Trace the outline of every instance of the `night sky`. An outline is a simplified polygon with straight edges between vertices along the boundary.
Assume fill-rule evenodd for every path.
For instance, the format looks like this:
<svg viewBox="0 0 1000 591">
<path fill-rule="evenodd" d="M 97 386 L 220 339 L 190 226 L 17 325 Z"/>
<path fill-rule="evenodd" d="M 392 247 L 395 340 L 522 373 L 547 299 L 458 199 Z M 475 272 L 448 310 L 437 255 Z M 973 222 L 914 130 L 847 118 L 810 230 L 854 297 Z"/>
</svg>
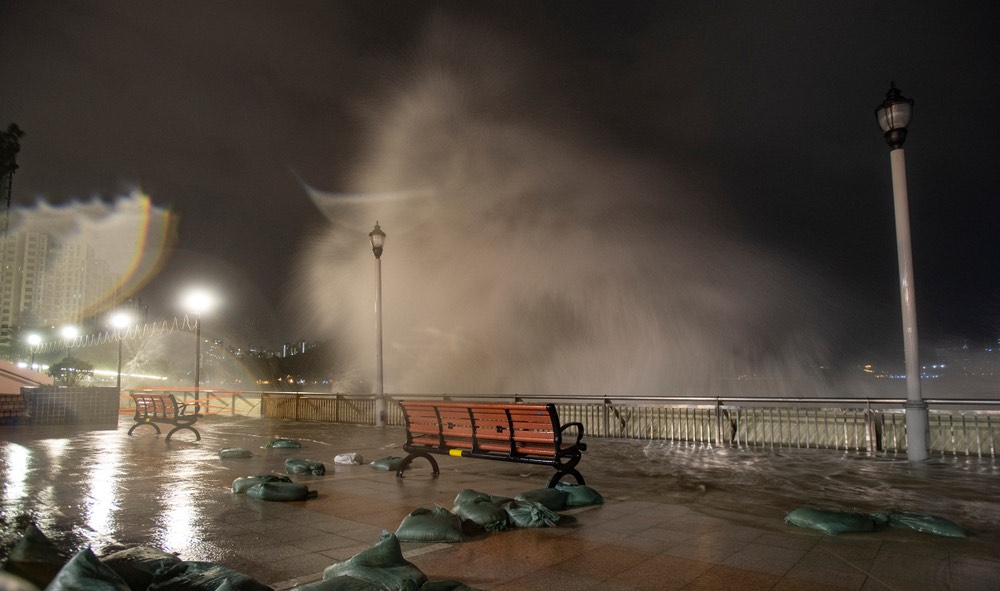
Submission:
<svg viewBox="0 0 1000 591">
<path fill-rule="evenodd" d="M 858 354 L 899 348 L 899 303 L 889 153 L 873 114 L 892 82 L 916 102 L 906 150 L 920 334 L 928 344 L 966 337 L 977 347 L 1000 334 L 1000 257 L 996 255 L 998 149 L 991 117 L 998 94 L 1000 10 L 995 2 L 392 2 L 361 0 L 342 2 L 0 2 L 0 126 L 16 123 L 24 132 L 13 189 L 14 204 L 26 207 L 98 198 L 108 202 L 138 186 L 157 204 L 179 214 L 178 243 L 163 271 L 140 292 L 156 317 L 176 315 L 176 287 L 195 277 L 222 283 L 227 291 L 224 321 L 245 341 L 275 346 L 286 340 L 323 338 L 303 313 L 296 268 L 328 224 L 304 185 L 334 194 L 379 188 L 358 171 L 370 165 L 372 128 L 385 124 L 386 103 L 400 104 L 401 81 L 431 60 L 504 63 L 503 78 L 477 73 L 476 98 L 505 117 L 522 116 L 544 131 L 548 120 L 566 142 L 578 131 L 618 156 L 683 173 L 698 202 L 731 240 L 774 252 L 821 277 L 849 310 L 842 347 Z M 366 251 L 371 219 L 358 229 L 358 249 Z M 452 54 L 429 46 L 449 35 Z M 386 262 L 392 258 L 393 228 L 387 226 Z M 471 226 L 464 240 L 478 240 Z"/>
</svg>

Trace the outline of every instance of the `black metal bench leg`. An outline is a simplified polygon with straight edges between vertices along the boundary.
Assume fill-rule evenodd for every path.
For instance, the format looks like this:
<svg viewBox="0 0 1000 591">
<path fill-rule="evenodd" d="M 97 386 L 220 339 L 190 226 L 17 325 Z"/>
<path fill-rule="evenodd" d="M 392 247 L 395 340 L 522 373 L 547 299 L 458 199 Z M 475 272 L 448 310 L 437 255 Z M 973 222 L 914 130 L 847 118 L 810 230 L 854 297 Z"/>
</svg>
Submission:
<svg viewBox="0 0 1000 591">
<path fill-rule="evenodd" d="M 194 427 L 186 425 L 174 427 L 167 435 L 165 439 L 166 442 L 169 442 L 172 435 L 178 431 L 183 429 L 187 429 L 193 432 L 196 437 L 196 442 L 201 440 L 200 434 Z"/>
<path fill-rule="evenodd" d="M 155 423 L 149 422 L 137 422 L 128 431 L 127 435 L 131 436 L 133 432 L 137 427 L 145 425 L 149 425 L 155 429 L 157 435 L 161 434 L 159 427 Z"/>
<path fill-rule="evenodd" d="M 584 485 L 585 483 L 584 479 L 578 471 L 574 469 L 570 469 L 568 470 L 560 470 L 550 478 L 547 484 L 547 488 L 554 488 L 563 476 L 570 475 L 574 477 L 579 485 Z"/>
<path fill-rule="evenodd" d="M 422 457 L 427 459 L 431 465 L 433 474 L 435 477 L 440 474 L 439 467 L 435 459 L 430 454 L 424 453 L 417 452 L 408 454 L 401 462 L 396 474 L 396 478 L 404 478 L 403 473 L 413 460 L 418 457 Z"/>
</svg>

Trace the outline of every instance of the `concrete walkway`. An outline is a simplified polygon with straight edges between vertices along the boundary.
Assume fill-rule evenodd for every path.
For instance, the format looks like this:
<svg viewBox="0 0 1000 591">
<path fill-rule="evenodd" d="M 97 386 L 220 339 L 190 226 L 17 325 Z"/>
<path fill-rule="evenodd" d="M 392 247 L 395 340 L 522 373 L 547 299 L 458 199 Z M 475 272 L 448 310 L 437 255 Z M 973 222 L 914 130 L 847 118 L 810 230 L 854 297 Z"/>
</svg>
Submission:
<svg viewBox="0 0 1000 591">
<path fill-rule="evenodd" d="M 320 579 L 326 566 L 372 547 L 383 530 L 394 531 L 413 508 L 450 507 L 462 488 L 509 496 L 543 486 L 552 469 L 499 462 L 440 457 L 441 477 L 433 478 L 426 463 L 418 459 L 405 480 L 364 466 L 334 465 L 336 454 L 356 451 L 367 461 L 402 454 L 403 430 L 211 415 L 197 424 L 203 439 L 196 443 L 191 433 L 179 432 L 168 445 L 145 426 L 129 438 L 127 417 L 117 430 L 90 431 L 61 428 L 3 427 L 0 433 L 0 471 L 3 475 L 1 535 L 3 556 L 29 519 L 68 553 L 90 544 L 98 554 L 124 544 L 145 544 L 178 553 L 182 559 L 212 561 L 234 568 L 280 590 Z M 903 530 L 833 536 L 784 524 L 784 512 L 765 502 L 759 511 L 707 509 L 655 490 L 656 474 L 610 475 L 605 468 L 620 442 L 592 438 L 580 468 L 589 485 L 606 497 L 606 504 L 566 511 L 558 527 L 490 533 L 456 544 L 403 544 L 405 555 L 433 581 L 451 579 L 485 590 L 699 590 L 951 589 L 971 591 L 1000 588 L 1000 546 L 996 532 L 985 532 L 958 540 Z M 318 492 L 317 498 L 293 503 L 266 502 L 230 493 L 231 482 L 239 476 L 284 472 L 284 460 L 291 457 L 325 462 L 326 476 L 292 476 Z M 303 449 L 268 449 L 261 446 L 278 437 L 299 439 Z M 220 448 L 245 447 L 255 454 L 249 459 L 219 459 Z"/>
</svg>

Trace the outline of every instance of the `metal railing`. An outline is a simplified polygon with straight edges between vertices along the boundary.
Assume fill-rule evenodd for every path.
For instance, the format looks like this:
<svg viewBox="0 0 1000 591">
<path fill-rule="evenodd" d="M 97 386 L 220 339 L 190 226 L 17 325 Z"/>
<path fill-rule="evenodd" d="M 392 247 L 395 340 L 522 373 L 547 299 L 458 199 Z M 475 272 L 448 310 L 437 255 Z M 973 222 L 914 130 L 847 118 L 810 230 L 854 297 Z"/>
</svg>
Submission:
<svg viewBox="0 0 1000 591">
<path fill-rule="evenodd" d="M 405 399 L 467 400 L 509 402 L 554 402 L 562 422 L 581 422 L 589 436 L 691 442 L 703 444 L 775 448 L 812 448 L 874 453 L 906 453 L 905 399 L 873 398 L 686 397 L 652 396 L 621 398 L 579 396 L 396 394 L 388 397 L 386 426 L 403 426 L 404 420 L 398 401 Z M 201 401 L 209 414 L 242 414 L 297 420 L 374 425 L 375 400 L 373 395 L 335 394 L 298 392 L 261 392 L 201 390 Z M 939 454 L 996 457 L 1000 446 L 1000 400 L 929 399 L 929 443 L 932 453 Z M 167 389 L 180 399 L 191 399 L 192 389 Z"/>
</svg>

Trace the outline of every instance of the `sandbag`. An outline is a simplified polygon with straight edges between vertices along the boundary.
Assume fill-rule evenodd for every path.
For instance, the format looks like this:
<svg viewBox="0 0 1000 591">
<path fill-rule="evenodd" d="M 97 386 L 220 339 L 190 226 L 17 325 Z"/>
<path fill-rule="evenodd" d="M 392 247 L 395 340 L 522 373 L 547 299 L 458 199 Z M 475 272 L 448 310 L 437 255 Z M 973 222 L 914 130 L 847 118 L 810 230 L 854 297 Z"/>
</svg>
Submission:
<svg viewBox="0 0 1000 591">
<path fill-rule="evenodd" d="M 293 458 L 288 458 L 284 464 L 287 472 L 293 474 L 324 475 L 326 471 L 325 466 L 322 462 Z"/>
<path fill-rule="evenodd" d="M 427 577 L 418 568 L 403 557 L 399 540 L 395 534 L 384 530 L 378 542 L 371 548 L 363 551 L 346 560 L 332 564 L 324 570 L 323 581 L 336 579 L 337 577 L 348 576 L 371 584 L 382 591 L 391 590 L 416 590 L 427 581 Z"/>
<path fill-rule="evenodd" d="M 253 456 L 252 452 L 245 448 L 236 447 L 234 448 L 226 448 L 219 451 L 220 458 L 224 459 L 228 459 L 249 458 Z"/>
<path fill-rule="evenodd" d="M 154 576 L 153 582 L 148 586 L 148 591 L 216 591 L 223 582 L 228 582 L 232 591 L 273 591 L 272 588 L 257 581 L 244 573 L 210 562 L 183 561 L 158 571 Z"/>
<path fill-rule="evenodd" d="M 604 503 L 604 498 L 595 490 L 589 486 L 577 484 L 558 482 L 554 489 L 567 493 L 566 506 L 573 507 L 595 505 Z"/>
<path fill-rule="evenodd" d="M 322 580 L 296 587 L 290 591 L 385 591 L 385 587 L 357 578 L 345 575 L 340 575 L 327 580 Z"/>
<path fill-rule="evenodd" d="M 67 556 L 54 545 L 34 523 L 29 523 L 21 537 L 11 549 L 3 566 L 5 571 L 24 579 L 42 589 L 49 584 L 68 560 Z"/>
<path fill-rule="evenodd" d="M 389 456 L 384 458 L 378 459 L 373 461 L 369 464 L 372 469 L 383 471 L 392 471 L 394 472 L 398 470 L 402 462 L 402 457 Z"/>
<path fill-rule="evenodd" d="M 456 505 L 471 501 L 478 501 L 485 500 L 499 506 L 514 499 L 507 497 L 499 496 L 482 492 L 476 491 L 472 489 L 462 489 L 456 496 L 452 505 Z"/>
<path fill-rule="evenodd" d="M 156 572 L 163 568 L 171 566 L 181 561 L 176 555 L 167 553 L 159 549 L 145 546 L 137 546 L 108 554 L 99 558 L 103 563 L 121 577 L 132 590 L 145 590 L 151 583 Z"/>
<path fill-rule="evenodd" d="M 799 508 L 786 515 L 785 521 L 800 527 L 816 529 L 830 535 L 837 535 L 842 533 L 861 532 L 870 532 L 875 530 L 875 523 L 870 515 L 858 512 L 846 512 L 807 508 Z"/>
<path fill-rule="evenodd" d="M 528 527 L 554 527 L 559 520 L 560 516 L 540 503 L 531 501 L 513 500 L 502 505 L 502 507 L 508 514 L 511 524 L 517 527 L 527 528 Z"/>
<path fill-rule="evenodd" d="M 524 501 L 528 501 L 540 503 L 552 511 L 559 511 L 565 509 L 567 505 L 568 493 L 564 491 L 553 488 L 546 487 L 531 490 L 516 496 L 514 500 Z"/>
<path fill-rule="evenodd" d="M 59 572 L 46 588 L 46 591 L 131 591 L 126 581 L 117 574 L 110 568 L 102 563 L 89 547 L 76 554 Z"/>
<path fill-rule="evenodd" d="M 290 478 L 286 476 L 273 475 L 269 474 L 262 475 L 241 477 L 234 480 L 232 486 L 232 492 L 238 494 L 245 494 L 247 490 L 255 485 L 267 482 L 281 482 L 288 483 L 292 482 Z"/>
<path fill-rule="evenodd" d="M 437 508 L 433 510 L 418 508 L 405 517 L 396 531 L 396 535 L 399 541 L 412 542 L 460 542 L 464 540 L 462 529 L 461 520 L 458 516 L 443 508 Z"/>
<path fill-rule="evenodd" d="M 264 446 L 267 448 L 301 448 L 301 443 L 298 441 L 293 439 L 279 438 L 271 441 Z"/>
<path fill-rule="evenodd" d="M 349 452 L 336 455 L 334 461 L 335 464 L 348 465 L 360 465 L 364 463 L 362 457 L 359 453 L 353 452 Z"/>
<path fill-rule="evenodd" d="M 246 494 L 248 497 L 255 498 L 267 501 L 298 501 L 316 497 L 317 492 L 308 490 L 308 485 L 288 482 L 261 482 L 247 489 Z"/>
<path fill-rule="evenodd" d="M 920 532 L 933 534 L 948 537 L 962 538 L 966 537 L 966 533 L 962 527 L 947 519 L 937 516 L 915 513 L 890 511 L 887 516 L 887 521 L 890 527 L 907 528 Z"/>
<path fill-rule="evenodd" d="M 40 591 L 38 587 L 29 581 L 5 571 L 0 570 L 0 588 L 4 591 Z"/>
<path fill-rule="evenodd" d="M 461 519 L 474 523 L 488 531 L 506 531 L 510 526 L 510 518 L 506 511 L 500 506 L 495 504 L 487 497 L 464 502 L 454 506 L 451 511 Z"/>
</svg>

